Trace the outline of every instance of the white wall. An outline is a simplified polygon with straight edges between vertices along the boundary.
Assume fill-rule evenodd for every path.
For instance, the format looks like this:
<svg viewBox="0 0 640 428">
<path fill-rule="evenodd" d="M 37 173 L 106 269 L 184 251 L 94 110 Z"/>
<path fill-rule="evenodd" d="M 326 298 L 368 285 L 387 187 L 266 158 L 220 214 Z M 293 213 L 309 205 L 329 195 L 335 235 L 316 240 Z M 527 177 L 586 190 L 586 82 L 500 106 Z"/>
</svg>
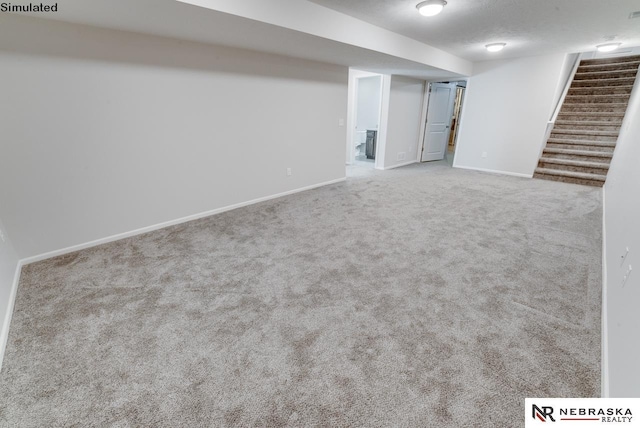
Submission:
<svg viewBox="0 0 640 428">
<path fill-rule="evenodd" d="M 19 258 L 29 257 L 167 221 L 345 177 L 345 127 L 338 122 L 346 117 L 348 69 L 344 67 L 233 49 L 3 14 L 0 18 L 0 94 L 0 215 L 11 232 Z M 292 168 L 293 176 L 286 177 L 287 168 Z"/>
<path fill-rule="evenodd" d="M 13 305 L 15 289 L 14 285 L 16 284 L 18 275 L 19 261 L 8 234 L 1 220 L 0 221 L 0 316 L 0 368 L 1 370 L 6 343 L 8 336 L 9 326 Z"/>
<path fill-rule="evenodd" d="M 640 141 L 640 79 L 637 78 L 605 185 L 604 226 L 605 245 L 606 285 L 605 289 L 606 311 L 605 326 L 608 332 L 608 367 L 609 395 L 613 397 L 640 397 L 640 304 L 640 221 Z M 630 265 L 633 269 L 623 287 L 622 281 Z M 624 259 L 622 257 L 626 252 L 629 247 L 629 252 Z"/>
<path fill-rule="evenodd" d="M 565 61 L 565 54 L 549 55 L 478 63 L 474 64 L 474 72 L 468 83 L 461 118 L 454 166 L 459 167 L 494 171 L 519 175 L 531 176 L 537 163 L 541 145 L 544 144 L 545 131 L 554 106 L 554 99 Z M 486 158 L 481 157 L 484 151 Z"/>
<path fill-rule="evenodd" d="M 386 133 L 383 137 L 384 152 L 382 156 L 384 169 L 390 168 L 416 161 L 419 142 L 424 91 L 424 81 L 394 75 L 390 78 L 388 102 L 388 109 L 382 108 L 387 115 L 386 119 Z M 381 156 L 379 151 L 378 156 Z"/>
</svg>

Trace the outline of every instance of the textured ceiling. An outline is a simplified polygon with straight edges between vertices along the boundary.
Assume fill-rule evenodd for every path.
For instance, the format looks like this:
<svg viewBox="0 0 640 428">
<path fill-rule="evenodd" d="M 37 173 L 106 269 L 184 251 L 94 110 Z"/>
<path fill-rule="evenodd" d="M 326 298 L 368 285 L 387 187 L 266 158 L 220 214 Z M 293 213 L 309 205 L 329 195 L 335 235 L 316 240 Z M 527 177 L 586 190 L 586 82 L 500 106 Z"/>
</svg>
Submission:
<svg viewBox="0 0 640 428">
<path fill-rule="evenodd" d="M 416 12 L 415 5 L 421 0 L 310 0 L 310 1 L 417 40 L 471 61 L 527 56 L 551 52 L 585 52 L 612 37 L 628 46 L 640 46 L 640 18 L 628 19 L 631 12 L 640 10 L 640 0 L 450 0 L 442 14 L 427 19 Z M 189 5 L 173 0 L 58 0 L 59 12 L 45 17 L 75 23 L 249 49 L 349 66 L 375 72 L 404 75 L 430 80 L 445 80 L 460 77 L 451 73 L 390 55 L 254 20 Z M 484 48 L 485 44 L 499 41 L 508 42 L 507 48 L 500 53 L 490 54 Z M 274 1 L 275 13 L 285 13 L 283 1 Z M 0 14 L 0 28 L 5 20 L 10 20 L 9 14 Z M 303 0 L 287 0 L 308 3 Z"/>
<path fill-rule="evenodd" d="M 417 14 L 415 6 L 421 0 L 309 0 L 314 3 L 330 8 L 425 43 L 471 61 L 528 56 L 552 52 L 580 52 L 594 50 L 594 46 L 610 40 L 620 41 L 626 46 L 640 46 L 640 18 L 629 19 L 630 12 L 640 11 L 640 0 L 449 0 L 442 14 L 429 18 Z M 499 54 L 490 54 L 484 49 L 484 45 L 493 42 L 507 42 L 507 47 Z"/>
</svg>

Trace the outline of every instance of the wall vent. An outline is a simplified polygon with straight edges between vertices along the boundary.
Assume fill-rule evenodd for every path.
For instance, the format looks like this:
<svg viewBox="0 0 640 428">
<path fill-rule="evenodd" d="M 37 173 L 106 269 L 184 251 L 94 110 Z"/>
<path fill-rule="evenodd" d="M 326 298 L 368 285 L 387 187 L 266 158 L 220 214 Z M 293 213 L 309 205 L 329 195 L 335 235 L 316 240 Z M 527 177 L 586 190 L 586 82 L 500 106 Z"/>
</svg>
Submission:
<svg viewBox="0 0 640 428">
<path fill-rule="evenodd" d="M 640 18 L 640 11 L 637 11 L 633 12 L 629 15 L 629 19 Z"/>
</svg>

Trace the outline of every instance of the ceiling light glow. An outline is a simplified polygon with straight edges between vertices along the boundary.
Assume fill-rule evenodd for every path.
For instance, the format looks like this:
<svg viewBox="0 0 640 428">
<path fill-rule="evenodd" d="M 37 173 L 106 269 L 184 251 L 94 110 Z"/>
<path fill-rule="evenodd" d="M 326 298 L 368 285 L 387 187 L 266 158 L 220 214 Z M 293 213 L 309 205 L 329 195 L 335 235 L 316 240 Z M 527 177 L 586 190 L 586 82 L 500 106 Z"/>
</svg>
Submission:
<svg viewBox="0 0 640 428">
<path fill-rule="evenodd" d="M 429 17 L 430 16 L 434 16 L 438 14 L 442 11 L 444 7 L 447 3 L 445 0 L 427 0 L 419 3 L 416 7 L 421 15 Z"/>
<path fill-rule="evenodd" d="M 506 43 L 491 43 L 493 44 L 488 44 L 485 46 L 486 48 L 489 52 L 497 52 L 502 50 L 506 45 Z"/>
<path fill-rule="evenodd" d="M 596 47 L 599 52 L 610 52 L 615 50 L 622 44 L 620 43 L 605 43 L 607 44 L 603 44 L 596 46 Z"/>
</svg>

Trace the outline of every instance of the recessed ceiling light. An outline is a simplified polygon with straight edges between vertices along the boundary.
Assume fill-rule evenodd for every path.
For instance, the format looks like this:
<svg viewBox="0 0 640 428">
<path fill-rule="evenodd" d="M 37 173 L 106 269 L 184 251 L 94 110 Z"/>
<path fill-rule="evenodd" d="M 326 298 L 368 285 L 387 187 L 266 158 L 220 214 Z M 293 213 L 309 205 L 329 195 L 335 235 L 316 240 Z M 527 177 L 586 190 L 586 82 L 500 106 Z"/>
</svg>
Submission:
<svg viewBox="0 0 640 428">
<path fill-rule="evenodd" d="M 419 3 L 416 7 L 421 15 L 426 16 L 433 16 L 439 14 L 447 3 L 445 0 L 429 0 Z"/>
<path fill-rule="evenodd" d="M 603 44 L 596 46 L 596 47 L 599 52 L 610 52 L 615 50 L 622 44 L 620 43 L 605 43 L 607 44 Z"/>
<path fill-rule="evenodd" d="M 506 43 L 491 43 L 493 44 L 488 44 L 485 46 L 486 48 L 489 52 L 497 52 L 502 50 L 506 45 Z"/>
</svg>

